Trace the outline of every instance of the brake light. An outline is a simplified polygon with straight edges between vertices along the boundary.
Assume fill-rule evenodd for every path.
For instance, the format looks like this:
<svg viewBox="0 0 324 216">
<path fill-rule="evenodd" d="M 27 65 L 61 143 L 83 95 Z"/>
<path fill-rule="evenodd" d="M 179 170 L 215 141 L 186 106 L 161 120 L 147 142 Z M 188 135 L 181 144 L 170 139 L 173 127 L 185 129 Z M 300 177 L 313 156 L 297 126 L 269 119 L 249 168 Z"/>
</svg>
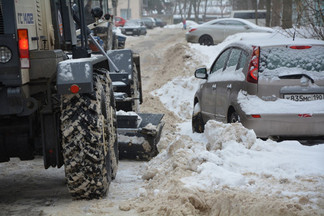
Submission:
<svg viewBox="0 0 324 216">
<path fill-rule="evenodd" d="M 254 118 L 261 118 L 261 115 L 257 114 L 250 115 Z"/>
<path fill-rule="evenodd" d="M 312 117 L 312 114 L 298 114 L 298 117 L 309 118 L 307 117 Z"/>
<path fill-rule="evenodd" d="M 71 84 L 70 91 L 75 94 L 79 92 L 80 88 L 78 85 L 74 84 L 72 86 Z"/>
<path fill-rule="evenodd" d="M 290 46 L 291 49 L 299 49 L 297 50 L 302 49 L 309 49 L 313 46 Z"/>
<path fill-rule="evenodd" d="M 259 62 L 260 48 L 258 47 L 253 46 L 253 51 L 251 60 L 249 66 L 249 68 L 247 76 L 247 81 L 251 83 L 258 83 L 258 78 Z"/>
<path fill-rule="evenodd" d="M 18 29 L 17 34 L 18 32 L 18 39 L 19 53 L 21 65 L 21 68 L 28 68 L 30 67 L 29 56 L 29 47 L 28 34 L 28 30 L 26 29 Z"/>
<path fill-rule="evenodd" d="M 196 28 L 192 28 L 188 31 L 191 32 L 192 32 L 198 29 Z"/>
</svg>

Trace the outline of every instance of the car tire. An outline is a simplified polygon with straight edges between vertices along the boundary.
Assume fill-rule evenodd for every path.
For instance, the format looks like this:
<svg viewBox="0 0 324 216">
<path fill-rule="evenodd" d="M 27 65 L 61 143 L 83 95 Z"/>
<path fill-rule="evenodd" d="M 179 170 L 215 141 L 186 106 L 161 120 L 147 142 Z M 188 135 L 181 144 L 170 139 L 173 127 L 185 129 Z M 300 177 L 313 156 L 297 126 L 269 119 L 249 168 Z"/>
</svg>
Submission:
<svg viewBox="0 0 324 216">
<path fill-rule="evenodd" d="M 229 112 L 228 119 L 228 123 L 237 123 L 241 122 L 240 119 L 240 117 L 237 112 L 233 109 Z"/>
<path fill-rule="evenodd" d="M 94 92 L 90 93 L 67 95 L 62 96 L 61 113 L 61 120 L 62 142 L 63 154 L 67 184 L 70 194 L 76 199 L 96 199 L 105 197 L 107 193 L 111 180 L 115 177 L 118 163 L 118 151 L 117 143 L 115 107 L 111 103 L 111 99 L 112 89 L 110 85 L 111 81 L 107 75 L 102 75 L 94 74 Z"/>
<path fill-rule="evenodd" d="M 192 117 L 192 129 L 193 133 L 203 133 L 204 131 L 204 123 L 201 112 L 200 111 L 196 113 L 193 112 Z"/>
<path fill-rule="evenodd" d="M 214 45 L 213 40 L 214 39 L 210 36 L 208 35 L 204 35 L 200 37 L 199 40 L 199 44 L 202 45 L 208 45 L 206 46 Z"/>
</svg>

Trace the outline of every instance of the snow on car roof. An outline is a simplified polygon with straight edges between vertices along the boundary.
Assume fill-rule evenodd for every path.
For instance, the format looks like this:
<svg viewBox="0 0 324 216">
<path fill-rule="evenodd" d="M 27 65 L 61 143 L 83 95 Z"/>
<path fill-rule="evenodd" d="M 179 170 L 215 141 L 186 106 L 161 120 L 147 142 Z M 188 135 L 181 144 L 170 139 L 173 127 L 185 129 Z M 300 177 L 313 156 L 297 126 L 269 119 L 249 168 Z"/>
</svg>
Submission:
<svg viewBox="0 0 324 216">
<path fill-rule="evenodd" d="M 262 26 L 259 26 L 251 22 L 244 19 L 238 18 L 223 18 L 219 19 L 215 19 L 202 24 L 202 25 L 206 25 L 204 24 L 208 25 L 215 22 L 224 21 L 239 21 L 247 25 L 248 25 L 252 26 L 256 28 L 260 27 Z"/>
<path fill-rule="evenodd" d="M 273 46 L 292 45 L 324 45 L 324 42 L 320 40 L 310 39 L 298 38 L 292 39 L 294 38 L 289 38 L 280 34 L 277 32 L 275 33 L 241 33 L 234 35 L 235 39 L 233 43 L 235 43 L 247 46 L 259 46 L 263 47 L 268 46 Z M 231 37 L 227 39 L 231 40 Z"/>
</svg>

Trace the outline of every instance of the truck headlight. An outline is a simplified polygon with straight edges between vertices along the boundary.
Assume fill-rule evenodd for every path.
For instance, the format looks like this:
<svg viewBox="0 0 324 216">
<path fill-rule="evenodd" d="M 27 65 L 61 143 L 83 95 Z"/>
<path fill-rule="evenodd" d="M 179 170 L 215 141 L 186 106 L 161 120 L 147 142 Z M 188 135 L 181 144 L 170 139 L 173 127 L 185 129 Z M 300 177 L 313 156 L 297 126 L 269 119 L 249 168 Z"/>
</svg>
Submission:
<svg viewBox="0 0 324 216">
<path fill-rule="evenodd" d="M 11 51 L 8 47 L 4 46 L 0 46 L 0 63 L 6 63 L 10 61 L 12 57 L 12 53 Z"/>
</svg>

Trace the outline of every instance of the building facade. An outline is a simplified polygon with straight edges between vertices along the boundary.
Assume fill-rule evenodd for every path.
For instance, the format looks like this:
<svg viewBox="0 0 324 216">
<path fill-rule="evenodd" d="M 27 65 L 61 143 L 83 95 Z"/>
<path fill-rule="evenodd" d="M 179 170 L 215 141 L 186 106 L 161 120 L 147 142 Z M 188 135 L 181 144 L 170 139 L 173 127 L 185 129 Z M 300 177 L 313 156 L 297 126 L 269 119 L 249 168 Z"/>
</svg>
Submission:
<svg viewBox="0 0 324 216">
<path fill-rule="evenodd" d="M 138 19 L 142 17 L 143 4 L 143 0 L 118 0 L 117 8 L 116 13 L 117 13 L 115 16 L 121 17 L 127 20 L 130 19 Z M 111 1 L 109 1 L 109 7 L 110 9 L 112 8 Z M 113 10 L 109 10 L 111 11 Z"/>
</svg>

